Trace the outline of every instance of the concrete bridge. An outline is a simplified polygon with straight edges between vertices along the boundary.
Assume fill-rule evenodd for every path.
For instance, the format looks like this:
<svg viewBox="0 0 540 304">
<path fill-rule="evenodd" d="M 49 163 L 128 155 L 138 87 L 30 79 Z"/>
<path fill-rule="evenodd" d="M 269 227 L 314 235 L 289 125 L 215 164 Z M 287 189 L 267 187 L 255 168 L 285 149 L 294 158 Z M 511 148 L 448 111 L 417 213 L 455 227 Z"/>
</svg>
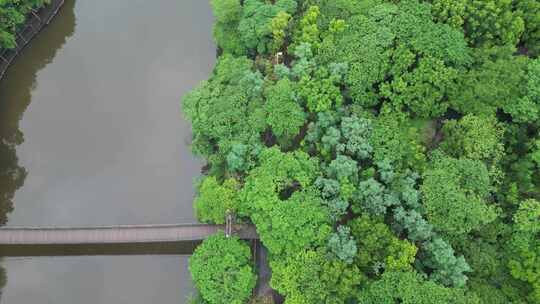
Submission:
<svg viewBox="0 0 540 304">
<path fill-rule="evenodd" d="M 187 241 L 201 241 L 213 234 L 219 231 L 224 231 L 228 234 L 237 235 L 240 239 L 251 240 L 255 240 L 259 238 L 253 225 L 233 225 L 175 224 L 173 225 L 144 225 L 122 226 L 94 227 L 8 227 L 0 228 L 0 245 L 46 245 L 91 244 L 116 244 L 139 243 L 157 243 Z"/>
</svg>

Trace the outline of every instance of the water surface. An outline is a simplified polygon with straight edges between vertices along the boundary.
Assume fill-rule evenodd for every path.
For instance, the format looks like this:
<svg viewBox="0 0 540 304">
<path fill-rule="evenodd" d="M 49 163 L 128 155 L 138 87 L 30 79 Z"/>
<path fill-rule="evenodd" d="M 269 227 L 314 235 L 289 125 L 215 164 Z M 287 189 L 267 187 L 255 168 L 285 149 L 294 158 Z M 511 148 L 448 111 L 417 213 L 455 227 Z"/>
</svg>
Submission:
<svg viewBox="0 0 540 304">
<path fill-rule="evenodd" d="M 180 115 L 180 97 L 208 76 L 215 62 L 215 48 L 211 36 L 212 16 L 208 1 L 194 0 L 104 0 L 82 1 L 67 0 L 60 14 L 18 57 L 0 84 L 0 195 L 1 222 L 11 226 L 80 226 L 194 222 L 192 199 L 194 194 L 192 182 L 200 173 L 201 161 L 193 157 L 188 147 L 191 137 L 188 123 Z M 34 257 L 8 257 L 3 260 L 8 282 L 2 292 L 0 303 L 16 304 L 49 303 L 59 304 L 112 303 L 181 303 L 191 287 L 188 277 L 186 256 L 175 255 Z"/>
</svg>

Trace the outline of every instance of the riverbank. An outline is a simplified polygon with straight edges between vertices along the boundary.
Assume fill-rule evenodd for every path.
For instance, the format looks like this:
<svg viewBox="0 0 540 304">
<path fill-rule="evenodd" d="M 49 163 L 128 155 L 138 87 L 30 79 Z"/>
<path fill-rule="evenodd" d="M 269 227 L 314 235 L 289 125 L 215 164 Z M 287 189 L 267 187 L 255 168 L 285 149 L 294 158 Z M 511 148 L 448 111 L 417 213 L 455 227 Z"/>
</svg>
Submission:
<svg viewBox="0 0 540 304">
<path fill-rule="evenodd" d="M 60 9 L 64 4 L 65 0 L 52 0 L 50 4 L 41 8 L 35 12 L 33 11 L 30 13 L 23 27 L 16 34 L 17 38 L 16 39 L 17 47 L 13 49 L 5 49 L 0 52 L 0 80 L 2 79 L 12 62 L 26 46 L 43 28 L 47 26 L 58 13 Z"/>
</svg>

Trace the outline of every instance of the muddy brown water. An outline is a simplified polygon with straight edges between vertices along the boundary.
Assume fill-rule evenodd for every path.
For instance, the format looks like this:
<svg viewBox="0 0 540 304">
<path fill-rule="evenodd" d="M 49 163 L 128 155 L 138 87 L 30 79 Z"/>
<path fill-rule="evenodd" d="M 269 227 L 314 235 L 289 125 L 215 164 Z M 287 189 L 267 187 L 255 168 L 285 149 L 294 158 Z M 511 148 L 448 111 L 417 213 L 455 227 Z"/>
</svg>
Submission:
<svg viewBox="0 0 540 304">
<path fill-rule="evenodd" d="M 193 180 L 199 176 L 203 162 L 193 157 L 188 147 L 191 137 L 189 125 L 181 116 L 180 97 L 207 77 L 215 63 L 216 49 L 211 37 L 213 17 L 208 2 L 200 0 L 103 0 L 81 1 L 68 0 L 52 24 L 39 34 L 15 61 L 0 84 L 0 221 L 9 226 L 79 226 L 149 224 L 193 223 Z M 33 248 L 0 250 L 6 275 L 0 298 L 0 303 L 19 304 L 173 303 L 183 303 L 192 290 L 187 264 L 188 254 L 193 245 L 163 244 L 157 247 L 129 246 L 100 248 Z"/>
</svg>

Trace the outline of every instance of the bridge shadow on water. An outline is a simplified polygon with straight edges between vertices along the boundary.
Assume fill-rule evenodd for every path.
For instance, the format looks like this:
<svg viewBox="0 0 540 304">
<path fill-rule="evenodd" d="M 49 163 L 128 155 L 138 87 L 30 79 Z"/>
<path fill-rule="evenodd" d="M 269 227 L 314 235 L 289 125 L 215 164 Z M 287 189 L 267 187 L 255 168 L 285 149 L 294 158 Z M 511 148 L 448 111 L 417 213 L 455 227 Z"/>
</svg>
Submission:
<svg viewBox="0 0 540 304">
<path fill-rule="evenodd" d="M 187 241 L 183 242 L 138 243 L 110 244 L 92 244 L 58 245 L 0 245 L 0 255 L 4 257 L 31 257 L 74 256 L 103 256 L 126 255 L 191 255 L 200 242 Z"/>
</svg>

